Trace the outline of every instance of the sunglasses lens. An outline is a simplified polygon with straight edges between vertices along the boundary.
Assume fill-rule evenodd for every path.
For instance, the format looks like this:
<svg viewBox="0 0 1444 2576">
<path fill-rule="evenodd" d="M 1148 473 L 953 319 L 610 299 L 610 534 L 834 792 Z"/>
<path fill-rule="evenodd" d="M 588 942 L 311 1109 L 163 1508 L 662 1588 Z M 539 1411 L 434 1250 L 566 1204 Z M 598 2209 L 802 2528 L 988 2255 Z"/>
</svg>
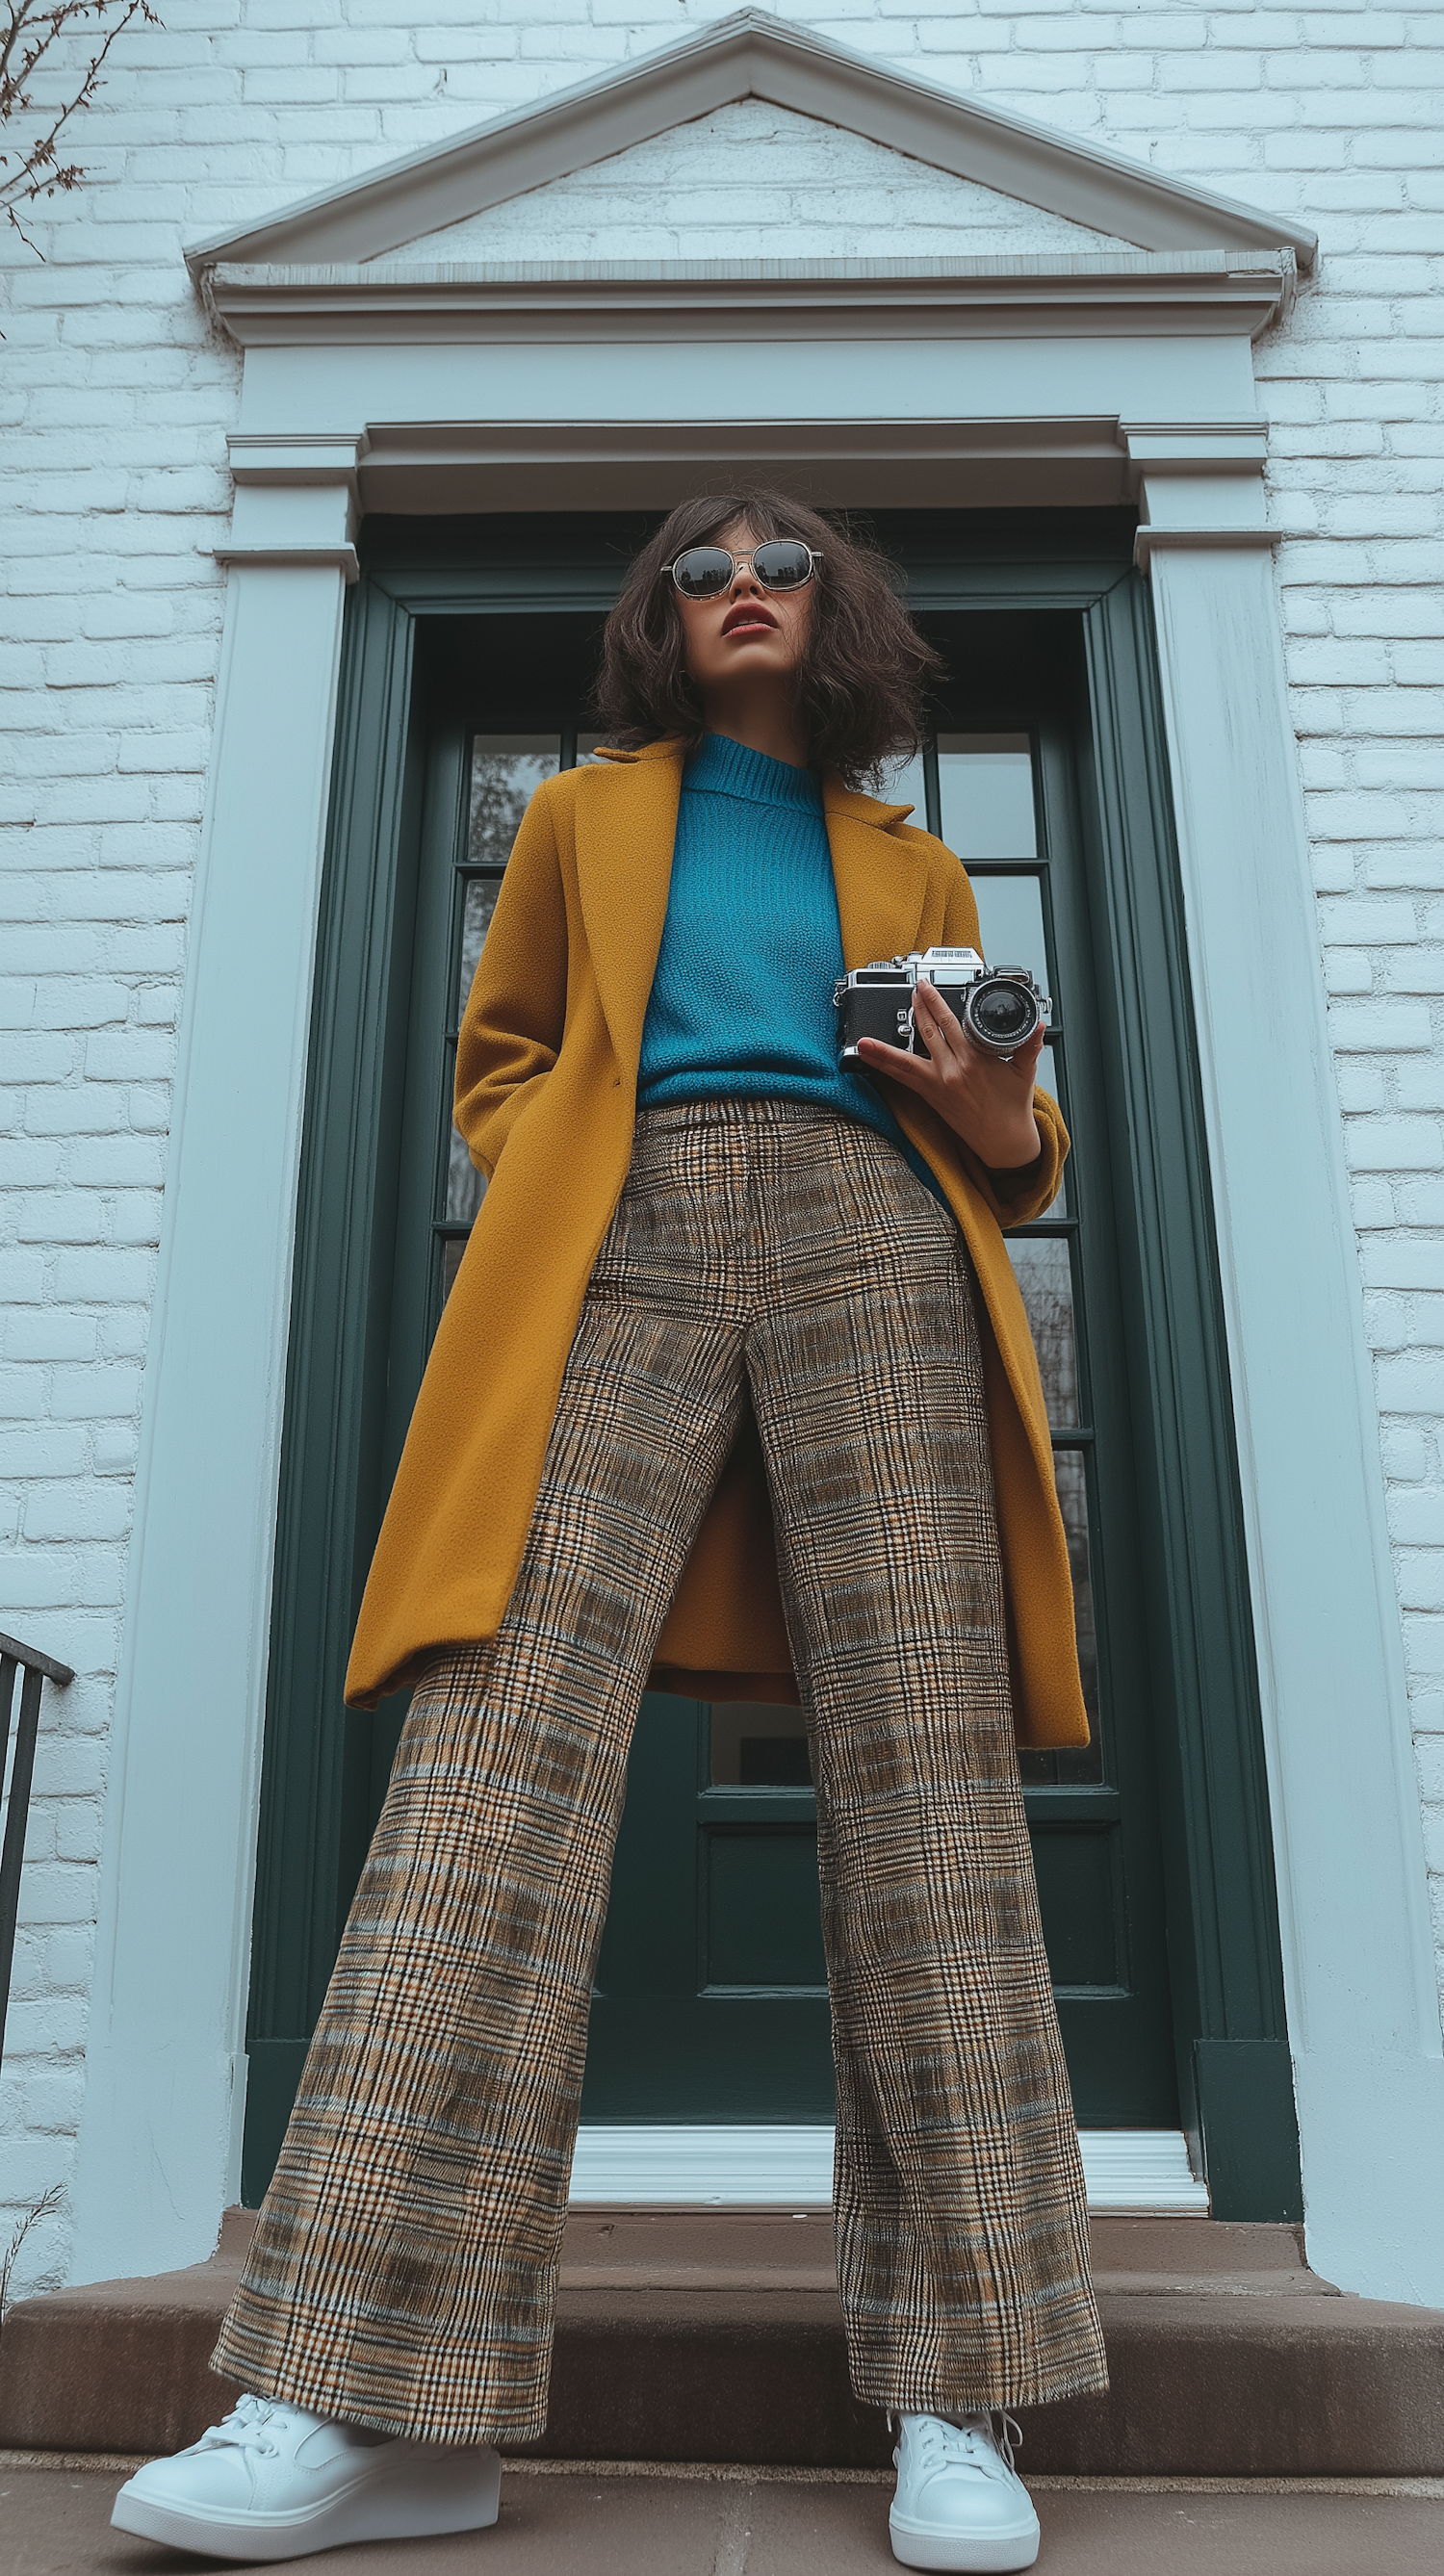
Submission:
<svg viewBox="0 0 1444 2576">
<path fill-rule="evenodd" d="M 796 540 L 767 541 L 755 551 L 754 568 L 758 581 L 775 592 L 790 590 L 803 586 L 810 578 L 812 566 L 808 548 Z"/>
<path fill-rule="evenodd" d="M 702 546 L 683 552 L 674 565 L 674 579 L 677 587 L 685 598 L 696 601 L 711 600 L 722 596 L 734 576 L 731 555 L 723 548 Z"/>
</svg>

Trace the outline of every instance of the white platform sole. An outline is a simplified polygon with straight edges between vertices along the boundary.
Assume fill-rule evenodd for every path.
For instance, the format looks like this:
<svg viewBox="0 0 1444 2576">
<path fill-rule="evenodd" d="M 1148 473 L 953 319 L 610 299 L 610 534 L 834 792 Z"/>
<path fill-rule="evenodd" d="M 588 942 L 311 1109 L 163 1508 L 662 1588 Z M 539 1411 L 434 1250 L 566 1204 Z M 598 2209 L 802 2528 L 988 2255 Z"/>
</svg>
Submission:
<svg viewBox="0 0 1444 2576">
<path fill-rule="evenodd" d="M 1035 2515 L 1012 2532 L 967 2534 L 910 2526 L 893 2512 L 889 2518 L 893 2554 L 899 2563 L 914 2569 L 945 2572 L 945 2576 L 1012 2576 L 1012 2572 L 1025 2570 L 1035 2565 L 1040 2545 L 1040 2532 Z"/>
<path fill-rule="evenodd" d="M 362 2541 L 408 2539 L 491 2527 L 499 2515 L 500 2460 L 496 2453 L 482 2450 L 465 2453 L 419 2445 L 413 2456 L 354 2479 L 346 2488 L 312 2504 L 286 2512 L 229 2514 L 137 2493 L 134 2479 L 121 2488 L 111 2516 L 113 2527 L 178 2548 L 206 2555 L 270 2564 Z"/>
</svg>

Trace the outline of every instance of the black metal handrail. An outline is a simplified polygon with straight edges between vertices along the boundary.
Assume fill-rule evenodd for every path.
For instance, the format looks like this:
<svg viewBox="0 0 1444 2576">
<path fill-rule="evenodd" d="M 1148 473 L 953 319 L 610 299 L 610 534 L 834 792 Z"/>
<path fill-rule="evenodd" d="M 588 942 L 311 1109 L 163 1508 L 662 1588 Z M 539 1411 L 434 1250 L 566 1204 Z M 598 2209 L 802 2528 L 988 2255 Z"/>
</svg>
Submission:
<svg viewBox="0 0 1444 2576">
<path fill-rule="evenodd" d="M 17 1668 L 24 1673 L 0 1869 L 0 2058 L 3 2052 L 18 1911 L 20 1880 L 28 1818 L 42 1689 L 46 1678 L 62 1688 L 74 1681 L 74 1670 L 0 1631 L 0 1780 L 4 1771 Z"/>
</svg>

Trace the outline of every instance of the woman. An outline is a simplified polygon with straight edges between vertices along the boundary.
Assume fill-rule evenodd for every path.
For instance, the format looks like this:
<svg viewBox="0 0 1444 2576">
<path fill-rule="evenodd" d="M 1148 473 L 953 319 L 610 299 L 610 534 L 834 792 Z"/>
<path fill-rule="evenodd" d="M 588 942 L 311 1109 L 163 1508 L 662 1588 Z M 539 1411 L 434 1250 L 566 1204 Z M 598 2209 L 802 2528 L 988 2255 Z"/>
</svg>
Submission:
<svg viewBox="0 0 1444 2576">
<path fill-rule="evenodd" d="M 554 2295 L 592 1987 L 633 1719 L 647 1678 L 710 1697 L 800 1698 L 809 1720 L 838 2089 L 838 2267 L 854 2391 L 899 2422 L 892 2546 L 905 2565 L 1025 2568 L 1039 2540 L 1002 2409 L 1105 2386 L 1077 2142 L 1039 1925 L 1013 1742 L 1086 1742 L 1067 1567 L 1036 1365 L 1000 1230 L 1051 1203 L 1068 1143 L 1055 1105 L 1033 1087 L 1042 1031 L 1007 1063 L 979 1051 L 928 984 L 916 998 L 925 1056 L 865 1041 L 866 1077 L 838 1066 L 831 991 L 845 963 L 977 939 L 977 914 L 958 860 L 859 784 L 916 743 L 930 656 L 870 554 L 793 501 L 757 494 L 684 503 L 639 556 L 607 629 L 599 698 L 613 753 L 538 790 L 518 836 L 459 1036 L 455 1118 L 490 1185 L 429 1364 L 362 1606 L 347 1691 L 360 1705 L 415 1684 L 391 1785 L 216 2367 L 251 2393 L 196 2449 L 138 2473 L 116 2504 L 121 2526 L 190 2547 L 261 2558 L 495 2519 L 496 2443 L 544 2429 Z"/>
</svg>

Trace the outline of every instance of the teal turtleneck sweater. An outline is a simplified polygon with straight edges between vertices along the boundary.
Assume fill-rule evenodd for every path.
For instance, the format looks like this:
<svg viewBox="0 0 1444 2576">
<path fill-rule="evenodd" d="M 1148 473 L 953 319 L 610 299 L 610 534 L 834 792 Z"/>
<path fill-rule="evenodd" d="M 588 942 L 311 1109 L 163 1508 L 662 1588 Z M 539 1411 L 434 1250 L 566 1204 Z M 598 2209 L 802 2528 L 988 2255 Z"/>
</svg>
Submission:
<svg viewBox="0 0 1444 2576">
<path fill-rule="evenodd" d="M 845 961 L 819 780 L 812 774 L 717 735 L 708 735 L 684 772 L 664 929 L 643 1032 L 639 1072 L 638 1108 L 727 1096 L 789 1098 L 862 1122 L 889 1138 L 940 1201 L 943 1195 L 922 1158 L 908 1145 L 888 1105 L 860 1072 L 838 1066 L 832 989 Z"/>
</svg>

